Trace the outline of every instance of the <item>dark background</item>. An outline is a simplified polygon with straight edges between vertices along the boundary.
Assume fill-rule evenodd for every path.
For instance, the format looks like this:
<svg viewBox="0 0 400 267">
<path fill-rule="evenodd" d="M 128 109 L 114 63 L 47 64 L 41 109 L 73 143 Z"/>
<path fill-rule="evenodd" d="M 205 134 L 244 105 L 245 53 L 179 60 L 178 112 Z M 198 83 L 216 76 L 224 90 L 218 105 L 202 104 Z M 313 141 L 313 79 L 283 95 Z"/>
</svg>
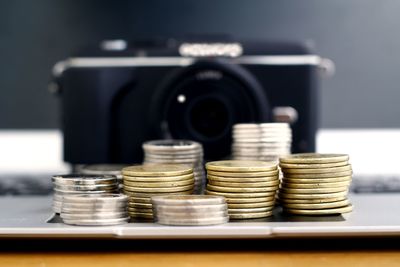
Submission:
<svg viewBox="0 0 400 267">
<path fill-rule="evenodd" d="M 127 1 L 71 0 L 0 0 L 0 128 L 6 129 L 21 128 L 54 128 L 58 126 L 58 100 L 47 92 L 51 66 L 57 61 L 65 58 L 79 47 L 105 39 L 130 39 L 154 36 L 175 36 L 190 33 L 200 34 L 209 33 L 228 33 L 239 37 L 288 40 L 313 40 L 317 47 L 316 52 L 335 61 L 337 69 L 336 76 L 324 80 L 321 95 L 321 126 L 327 128 L 400 127 L 400 90 L 398 83 L 400 76 L 400 1 L 394 0 L 313 0 L 247 1 L 235 0 Z"/>
</svg>

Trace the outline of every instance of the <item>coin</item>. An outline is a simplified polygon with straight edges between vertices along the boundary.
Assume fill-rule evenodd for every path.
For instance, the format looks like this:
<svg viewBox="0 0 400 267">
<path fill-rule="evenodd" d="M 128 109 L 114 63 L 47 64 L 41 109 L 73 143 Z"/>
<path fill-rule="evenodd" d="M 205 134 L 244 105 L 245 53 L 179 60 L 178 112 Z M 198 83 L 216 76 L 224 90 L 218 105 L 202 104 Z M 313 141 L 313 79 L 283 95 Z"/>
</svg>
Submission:
<svg viewBox="0 0 400 267">
<path fill-rule="evenodd" d="M 152 177 L 137 177 L 124 175 L 123 179 L 124 181 L 133 182 L 159 182 L 170 181 L 168 182 L 177 181 L 182 181 L 195 178 L 194 177 L 194 174 L 192 173 L 189 174 L 176 176 L 170 176 L 162 177 L 164 176 Z"/>
<path fill-rule="evenodd" d="M 144 187 L 149 188 L 149 187 L 153 188 L 160 187 L 176 187 L 188 185 L 193 185 L 195 181 L 194 178 L 191 179 L 179 181 L 175 181 L 169 182 L 171 181 L 159 182 L 136 182 L 124 181 L 124 185 L 127 186 L 140 187 Z"/>
<path fill-rule="evenodd" d="M 233 178 L 235 177 L 246 178 L 264 177 L 275 177 L 280 172 L 277 170 L 275 170 L 263 172 L 224 172 L 209 170 L 207 170 L 207 174 L 210 175 L 212 175 L 218 177 L 229 177 Z"/>
<path fill-rule="evenodd" d="M 284 163 L 282 162 L 279 164 L 281 168 L 288 169 L 303 169 L 312 168 L 310 169 L 324 168 L 339 167 L 349 165 L 349 162 L 347 161 L 340 161 L 338 162 L 329 163 L 315 164 L 294 164 Z"/>
<path fill-rule="evenodd" d="M 271 211 L 266 211 L 266 212 L 248 213 L 239 213 L 231 214 L 230 213 L 229 218 L 234 220 L 239 219 L 249 219 L 262 218 L 272 216 L 273 212 Z"/>
<path fill-rule="evenodd" d="M 202 195 L 171 195 L 169 196 L 156 196 L 151 198 L 153 204 L 154 203 L 160 205 L 214 205 L 222 204 L 226 203 L 226 202 L 225 198 L 220 196 Z"/>
<path fill-rule="evenodd" d="M 225 161 L 220 161 L 208 162 L 205 167 L 209 170 L 217 171 L 238 172 L 247 172 L 268 171 L 272 171 L 277 169 L 277 164 L 273 162 L 253 161 L 244 161 L 232 160 L 229 160 Z"/>
<path fill-rule="evenodd" d="M 344 186 L 342 187 L 322 188 L 285 188 L 283 187 L 278 190 L 283 193 L 294 194 L 312 194 L 325 193 L 329 193 L 342 192 L 348 190 L 349 187 L 348 186 Z"/>
<path fill-rule="evenodd" d="M 107 184 L 101 185 L 103 184 L 93 185 L 60 185 L 56 183 L 54 185 L 55 187 L 53 188 L 59 189 L 65 191 L 100 191 L 107 190 L 114 191 L 118 189 L 118 183 L 111 184 Z"/>
<path fill-rule="evenodd" d="M 55 175 L 52 177 L 52 181 L 58 184 L 73 185 L 93 185 L 107 183 L 113 183 L 111 184 L 117 183 L 117 177 L 113 175 L 98 175 L 76 174 L 68 174 L 66 175 Z"/>
<path fill-rule="evenodd" d="M 177 176 L 181 175 L 190 174 L 193 172 L 193 169 L 185 165 L 165 164 L 151 164 L 147 165 L 138 165 L 127 167 L 121 170 L 123 175 L 134 176 L 139 176 L 143 177 L 152 176 Z"/>
<path fill-rule="evenodd" d="M 141 209 L 152 209 L 152 205 L 151 203 L 147 203 L 133 202 L 129 202 L 128 205 L 128 207 L 131 207 Z"/>
<path fill-rule="evenodd" d="M 158 212 L 181 212 L 185 213 L 196 212 L 202 212 L 206 213 L 220 211 L 226 211 L 227 209 L 227 205 L 228 204 L 224 203 L 222 204 L 202 205 L 185 205 L 187 206 L 181 205 L 154 205 L 153 208 Z"/>
<path fill-rule="evenodd" d="M 137 197 L 129 196 L 129 203 L 145 203 L 149 204 L 153 203 L 151 201 L 151 197 Z"/>
<path fill-rule="evenodd" d="M 153 209 L 151 208 L 141 208 L 130 206 L 128 206 L 128 211 L 131 212 L 137 212 L 148 213 L 152 213 L 153 211 Z"/>
<path fill-rule="evenodd" d="M 352 175 L 352 171 L 345 171 L 341 172 L 326 173 L 310 174 L 296 174 L 286 173 L 284 174 L 285 178 L 293 178 L 304 179 L 306 178 L 313 179 L 328 178 L 333 177 L 331 178 L 339 177 L 348 176 Z"/>
<path fill-rule="evenodd" d="M 350 185 L 350 181 L 341 182 L 331 183 L 307 183 L 303 184 L 297 183 L 286 183 L 284 180 L 283 183 L 281 185 L 282 188 L 295 188 L 304 189 L 321 188 L 325 188 L 344 187 L 349 187 Z"/>
<path fill-rule="evenodd" d="M 225 198 L 227 203 L 230 205 L 231 204 L 250 204 L 263 203 L 267 202 L 274 201 L 275 197 L 274 195 L 270 195 L 272 196 L 262 197 L 256 197 L 238 198 Z"/>
<path fill-rule="evenodd" d="M 249 193 L 245 193 L 227 192 L 220 192 L 206 189 L 206 194 L 214 195 L 218 195 L 223 196 L 227 198 L 256 198 L 261 197 L 274 196 L 276 192 L 274 191 L 257 192 Z"/>
<path fill-rule="evenodd" d="M 340 177 L 336 177 L 318 178 L 292 178 L 284 177 L 284 182 L 287 184 L 305 184 L 312 183 L 310 184 L 319 183 L 327 183 L 346 182 L 351 182 L 352 178 L 351 176 L 344 176 Z"/>
<path fill-rule="evenodd" d="M 316 204 L 308 203 L 304 204 L 298 203 L 282 203 L 282 205 L 284 208 L 295 209 L 313 209 L 311 210 L 318 209 L 325 209 L 341 207 L 347 206 L 349 204 L 349 200 L 348 199 L 344 199 L 344 200 L 334 202 L 324 203 L 314 203 Z"/>
<path fill-rule="evenodd" d="M 346 195 L 342 195 L 344 196 L 329 198 L 310 199 L 290 199 L 286 198 L 280 199 L 279 200 L 280 203 L 297 204 L 311 204 L 328 203 L 342 201 L 347 199 L 347 197 Z"/>
<path fill-rule="evenodd" d="M 158 210 L 155 212 L 157 219 L 199 219 L 206 218 L 210 219 L 215 218 L 215 219 L 228 216 L 228 212 L 226 208 L 225 210 L 221 211 L 212 211 L 204 213 L 205 212 L 170 212 L 160 211 Z"/>
<path fill-rule="evenodd" d="M 236 193 L 234 192 L 241 193 L 251 193 L 262 192 L 275 191 L 279 188 L 278 187 L 279 182 L 275 184 L 277 185 L 275 186 L 258 188 L 256 187 L 230 187 L 216 186 L 209 184 L 207 184 L 207 190 L 215 191 L 219 192 L 223 192 Z"/>
<path fill-rule="evenodd" d="M 228 222 L 230 217 L 226 216 L 225 217 L 217 218 L 210 218 L 190 219 L 180 219 L 182 218 L 176 219 L 171 219 L 159 218 L 156 223 L 167 225 L 188 226 L 200 226 L 211 225 L 224 224 Z"/>
<path fill-rule="evenodd" d="M 184 192 L 193 189 L 194 185 L 192 184 L 189 185 L 172 187 L 136 187 L 124 185 L 124 191 L 136 192 L 153 193 L 160 193 L 179 192 Z"/>
<path fill-rule="evenodd" d="M 233 214 L 237 214 L 237 213 L 241 214 L 248 213 L 255 213 L 271 211 L 274 207 L 274 205 L 271 205 L 267 207 L 248 208 L 232 208 L 228 207 L 228 209 L 229 215 Z"/>
<path fill-rule="evenodd" d="M 80 172 L 84 174 L 106 175 L 114 175 L 118 177 L 121 176 L 121 170 L 125 167 L 127 167 L 127 165 L 117 164 L 93 164 L 89 165 L 85 165 L 80 168 Z"/>
<path fill-rule="evenodd" d="M 348 204 L 347 206 L 335 208 L 319 209 L 315 210 L 309 209 L 298 209 L 286 208 L 283 210 L 287 213 L 289 213 L 299 215 L 330 215 L 346 213 L 350 212 L 354 209 L 353 208 L 352 204 Z"/>
<path fill-rule="evenodd" d="M 297 164 L 295 163 L 304 164 L 309 164 L 307 163 L 313 164 L 332 163 L 337 162 L 348 161 L 349 160 L 349 156 L 345 154 L 329 154 L 309 153 L 302 153 L 298 154 L 294 154 L 283 157 L 280 158 L 280 162 L 284 163 Z"/>
<path fill-rule="evenodd" d="M 197 149 L 200 147 L 200 144 L 196 142 L 189 140 L 152 140 L 154 141 L 150 141 L 143 143 L 143 149 L 147 150 L 166 151 L 170 152 L 173 151 L 183 151 Z"/>
<path fill-rule="evenodd" d="M 128 213 L 131 218 L 137 218 L 152 219 L 154 218 L 153 213 L 149 213 L 137 212 L 130 212 Z"/>
<path fill-rule="evenodd" d="M 116 225 L 128 223 L 129 219 L 129 217 L 125 217 L 127 218 L 107 219 L 78 219 L 80 220 L 74 219 L 75 220 L 69 219 L 63 219 L 63 222 L 67 224 L 76 225 L 96 226 L 112 225 Z"/>
<path fill-rule="evenodd" d="M 109 203 L 114 202 L 123 202 L 125 203 L 128 199 L 128 197 L 122 194 L 113 194 L 107 193 L 109 194 L 86 194 L 70 195 L 66 195 L 62 197 L 62 201 L 67 202 L 89 203 L 92 203 L 97 202 L 95 203 L 105 202 Z"/>
<path fill-rule="evenodd" d="M 275 205 L 275 201 L 273 199 L 272 201 L 251 203 L 228 203 L 228 208 L 230 209 L 234 209 L 234 208 L 238 209 L 251 208 L 268 207 L 273 206 Z"/>
<path fill-rule="evenodd" d="M 249 183 L 268 182 L 278 181 L 278 176 L 262 177 L 249 178 L 245 177 L 222 177 L 211 175 L 207 175 L 207 179 L 210 181 L 226 182 L 228 183 L 232 182 L 233 183 L 237 183 L 242 182 Z"/>
<path fill-rule="evenodd" d="M 79 191 L 71 190 L 63 190 L 56 188 L 54 188 L 54 191 L 59 194 L 63 195 L 78 194 L 76 193 L 85 194 L 95 194 L 93 195 L 108 193 L 112 193 L 117 192 L 117 189 L 111 190 L 95 190 L 97 191 L 91 190 L 83 190 Z"/>
<path fill-rule="evenodd" d="M 121 209 L 126 208 L 126 203 L 124 202 L 113 202 L 109 203 L 105 202 L 83 203 L 74 203 L 64 202 L 61 206 L 65 209 L 85 209 L 91 211 L 97 211 L 110 209 L 109 210 Z"/>
<path fill-rule="evenodd" d="M 254 187 L 261 188 L 266 187 L 275 186 L 279 185 L 279 181 L 280 180 L 276 179 L 275 180 L 267 182 L 222 182 L 213 180 L 209 180 L 209 185 L 227 187 L 235 187 L 239 188 L 248 187 Z"/>
<path fill-rule="evenodd" d="M 282 168 L 282 172 L 285 174 L 314 174 L 331 173 L 335 173 L 347 171 L 351 171 L 352 170 L 351 165 L 347 165 L 345 166 L 337 167 L 325 168 L 321 168 L 313 169 L 309 168 L 303 169 L 288 169 Z"/>
<path fill-rule="evenodd" d="M 306 194 L 294 193 L 288 193 L 280 192 L 278 193 L 279 197 L 279 200 L 288 198 L 293 199 L 318 199 L 331 198 L 342 197 L 347 196 L 348 190 L 345 191 L 332 193 L 310 193 Z"/>
<path fill-rule="evenodd" d="M 187 190 L 188 191 L 176 192 L 139 192 L 135 192 L 129 191 L 124 189 L 123 191 L 126 196 L 137 198 L 149 198 L 153 196 L 164 195 L 168 194 L 173 195 L 180 195 L 184 194 L 189 195 L 193 193 L 193 189 Z"/>
<path fill-rule="evenodd" d="M 101 219 L 111 219 L 122 218 L 126 218 L 128 215 L 126 211 L 122 212 L 110 212 L 82 213 L 65 213 L 63 210 L 60 216 L 63 219 L 69 219 L 73 220 L 88 219 L 94 220 Z"/>
</svg>

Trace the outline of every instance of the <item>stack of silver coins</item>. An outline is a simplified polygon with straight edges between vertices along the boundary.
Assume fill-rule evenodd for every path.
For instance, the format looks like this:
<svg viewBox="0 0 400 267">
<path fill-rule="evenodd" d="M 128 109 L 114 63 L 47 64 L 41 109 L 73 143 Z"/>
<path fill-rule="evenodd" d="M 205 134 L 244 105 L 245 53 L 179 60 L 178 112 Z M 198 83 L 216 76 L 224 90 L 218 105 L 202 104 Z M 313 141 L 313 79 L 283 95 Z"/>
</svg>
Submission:
<svg viewBox="0 0 400 267">
<path fill-rule="evenodd" d="M 197 226 L 210 225 L 223 224 L 229 221 L 227 204 L 224 197 L 220 196 L 192 195 L 188 196 L 182 195 L 178 195 L 174 196 L 160 196 L 152 197 L 153 210 L 155 217 L 155 222 L 166 225 L 176 225 Z"/>
<path fill-rule="evenodd" d="M 228 204 L 228 210 L 230 219 L 251 219 L 268 217 L 272 215 L 275 204 L 275 196 L 279 186 L 279 173 L 277 163 L 273 162 L 254 161 L 228 160 L 226 161 L 218 161 L 210 162 L 206 164 L 208 182 L 207 187 L 206 194 L 224 196 Z"/>
<path fill-rule="evenodd" d="M 115 225 L 127 223 L 129 220 L 127 209 L 128 197 L 122 194 L 81 194 L 77 195 L 72 195 L 64 196 L 60 216 L 64 223 L 74 225 L 96 226 L 111 225 Z"/>
<path fill-rule="evenodd" d="M 123 168 L 128 166 L 129 165 L 115 164 L 92 164 L 88 165 L 83 165 L 79 167 L 78 172 L 83 174 L 104 175 L 113 175 L 117 177 L 120 187 L 122 187 L 122 175 L 121 171 Z"/>
<path fill-rule="evenodd" d="M 124 187 L 123 192 L 129 196 L 128 210 L 131 218 L 138 220 L 153 220 L 153 213 L 151 201 L 152 196 L 177 194 L 182 195 L 192 194 L 194 187 L 194 180 L 193 169 L 186 165 L 160 164 L 148 164 L 146 165 L 139 165 L 127 167 L 122 170 Z"/>
<path fill-rule="evenodd" d="M 144 164 L 150 163 L 151 164 L 156 164 L 160 163 L 165 164 L 186 164 L 193 168 L 195 183 L 194 194 L 202 194 L 205 186 L 205 171 L 203 165 L 203 148 L 200 143 L 188 140 L 156 140 L 143 143 L 144 154 L 145 152 Z"/>
<path fill-rule="evenodd" d="M 95 175 L 73 174 L 69 174 L 67 175 L 56 175 L 52 177 L 52 181 L 54 186 L 53 205 L 53 211 L 56 213 L 60 213 L 63 205 L 64 197 L 72 195 L 83 194 L 97 195 L 107 193 L 118 193 L 118 181 L 116 176 L 110 175 Z"/>
<path fill-rule="evenodd" d="M 348 199 L 348 193 L 352 178 L 352 168 L 349 162 L 349 156 L 345 154 L 326 154 L 304 153 L 302 154 L 296 154 L 285 156 L 280 159 L 280 166 L 283 173 L 282 183 L 278 193 L 280 203 L 286 213 L 302 215 L 330 215 L 346 213 L 352 211 L 353 208 Z"/>
<path fill-rule="evenodd" d="M 233 131 L 232 158 L 238 160 L 251 160 L 274 161 L 278 161 L 280 157 L 291 153 L 292 134 L 290 125 L 287 123 L 245 123 L 241 124 L 234 124 Z"/>
</svg>

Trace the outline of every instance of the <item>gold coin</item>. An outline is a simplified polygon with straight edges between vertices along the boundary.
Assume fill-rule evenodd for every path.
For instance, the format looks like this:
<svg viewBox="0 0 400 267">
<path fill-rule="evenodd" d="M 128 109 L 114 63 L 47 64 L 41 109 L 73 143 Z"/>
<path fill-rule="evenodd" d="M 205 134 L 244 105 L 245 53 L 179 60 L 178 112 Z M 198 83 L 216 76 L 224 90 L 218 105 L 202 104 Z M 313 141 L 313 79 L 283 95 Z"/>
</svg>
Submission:
<svg viewBox="0 0 400 267">
<path fill-rule="evenodd" d="M 148 164 L 144 165 L 138 165 L 127 167 L 122 169 L 122 175 L 133 176 L 145 177 L 152 176 L 175 176 L 191 174 L 194 170 L 186 165 L 176 164 Z"/>
<path fill-rule="evenodd" d="M 278 185 L 269 187 L 256 188 L 244 187 L 239 188 L 237 187 L 228 187 L 216 186 L 208 184 L 207 185 L 207 190 L 217 191 L 217 192 L 242 193 L 264 192 L 275 191 L 278 189 Z"/>
<path fill-rule="evenodd" d="M 306 209 L 292 209 L 286 208 L 285 207 L 284 212 L 292 214 L 301 215 L 332 215 L 337 214 L 348 213 L 352 211 L 353 210 L 353 206 L 350 204 L 347 205 L 347 206 L 336 208 L 320 209 L 316 210 Z"/>
<path fill-rule="evenodd" d="M 228 208 L 230 209 L 234 209 L 234 208 L 238 209 L 249 208 L 254 208 L 267 207 L 274 206 L 275 204 L 275 200 L 271 200 L 273 201 L 262 202 L 254 203 L 228 203 Z"/>
<path fill-rule="evenodd" d="M 263 218 L 272 216 L 273 212 L 271 211 L 267 211 L 267 212 L 249 213 L 239 213 L 231 214 L 229 215 L 230 219 L 236 220 L 237 219 L 248 219 Z"/>
<path fill-rule="evenodd" d="M 218 195 L 223 196 L 227 198 L 254 198 L 271 196 L 275 196 L 276 192 L 276 191 L 263 192 L 245 193 L 239 193 L 225 192 L 221 192 L 209 190 L 206 190 L 206 194 L 214 195 Z"/>
<path fill-rule="evenodd" d="M 333 177 L 331 178 L 339 177 L 348 176 L 352 175 L 352 171 L 344 171 L 342 172 L 327 173 L 311 174 L 297 174 L 285 173 L 284 176 L 285 178 L 289 178 L 308 179 L 315 179 L 328 178 Z"/>
<path fill-rule="evenodd" d="M 124 186 L 143 187 L 147 187 L 145 188 L 152 187 L 150 188 L 165 187 L 176 187 L 194 184 L 195 181 L 194 178 L 186 180 L 167 182 L 134 182 L 124 181 Z"/>
<path fill-rule="evenodd" d="M 316 203 L 312 204 L 310 203 L 304 204 L 288 203 L 284 203 L 280 204 L 285 208 L 294 209 L 307 209 L 305 210 L 312 209 L 325 209 L 342 207 L 346 206 L 349 204 L 349 200 L 348 199 L 344 199 L 344 200 L 334 202 L 324 203 Z"/>
<path fill-rule="evenodd" d="M 350 186 L 350 181 L 344 181 L 346 182 L 328 183 L 307 183 L 303 184 L 299 183 L 290 183 L 282 182 L 281 185 L 282 188 L 294 188 L 303 189 L 322 188 L 327 188 L 342 187 L 346 186 L 346 187 Z"/>
<path fill-rule="evenodd" d="M 234 177 L 243 178 L 247 178 L 266 177 L 275 177 L 280 172 L 277 170 L 275 170 L 263 172 L 224 172 L 219 171 L 207 170 L 207 174 L 210 175 L 212 175 L 218 177 L 223 177 L 236 178 Z"/>
<path fill-rule="evenodd" d="M 151 197 L 129 197 L 129 199 L 128 203 L 142 203 L 149 204 L 153 203 L 151 201 Z"/>
<path fill-rule="evenodd" d="M 237 213 L 241 214 L 246 213 L 252 213 L 265 212 L 270 211 L 275 207 L 272 205 L 267 207 L 249 208 L 228 208 L 228 212 L 230 216 L 232 214 L 237 214 Z"/>
<path fill-rule="evenodd" d="M 153 212 L 152 208 L 142 208 L 128 207 L 128 212 L 134 212 L 149 213 L 153 213 Z"/>
<path fill-rule="evenodd" d="M 323 188 L 305 188 L 307 189 L 301 188 L 280 188 L 279 191 L 283 193 L 294 194 L 310 194 L 327 193 L 331 193 L 340 192 L 348 190 L 349 187 L 347 186 L 342 186 L 344 187 Z"/>
<path fill-rule="evenodd" d="M 123 181 L 136 182 L 165 182 L 182 181 L 194 178 L 194 174 L 192 173 L 189 174 L 176 176 L 165 176 L 153 177 L 149 176 L 145 177 L 129 176 L 125 175 L 123 177 Z"/>
<path fill-rule="evenodd" d="M 247 182 L 252 183 L 263 182 L 267 182 L 274 181 L 278 180 L 278 175 L 267 177 L 248 178 L 246 177 L 237 177 L 233 178 L 229 177 L 222 177 L 211 175 L 207 175 L 207 179 L 211 181 L 226 182 Z"/>
<path fill-rule="evenodd" d="M 281 203 L 296 204 L 311 204 L 328 203 L 340 201 L 348 199 L 347 198 L 347 196 L 342 196 L 340 197 L 329 198 L 317 199 L 291 199 L 287 198 L 279 199 L 280 204 Z"/>
<path fill-rule="evenodd" d="M 299 163 L 297 164 L 313 164 L 332 163 L 337 162 L 348 161 L 350 157 L 346 154 L 330 154 L 308 153 L 301 153 L 299 154 L 293 154 L 281 157 L 279 162 L 293 164 Z"/>
<path fill-rule="evenodd" d="M 275 196 L 273 194 L 272 196 L 262 197 L 256 197 L 238 198 L 225 198 L 228 205 L 231 204 L 253 204 L 273 201 L 275 200 Z"/>
<path fill-rule="evenodd" d="M 295 164 L 285 163 L 281 162 L 279 165 L 281 168 L 286 169 L 305 169 L 312 168 L 310 169 L 324 168 L 339 167 L 349 165 L 349 162 L 347 161 L 339 161 L 341 162 L 326 163 L 308 164 Z"/>
<path fill-rule="evenodd" d="M 259 187 L 257 188 L 266 187 L 275 186 L 279 185 L 279 181 L 277 178 L 275 181 L 265 182 L 255 182 L 251 183 L 243 182 L 234 182 L 236 183 L 230 182 L 223 182 L 211 180 L 208 181 L 208 184 L 217 186 L 228 187 L 236 187 L 240 188 L 247 187 Z"/>
<path fill-rule="evenodd" d="M 283 199 L 289 198 L 292 199 L 318 199 L 331 198 L 342 197 L 346 197 L 348 193 L 348 190 L 345 191 L 332 193 L 315 193 L 311 194 L 311 193 L 306 194 L 294 193 L 289 193 L 279 192 L 278 194 L 280 202 Z"/>
<path fill-rule="evenodd" d="M 134 212 L 130 212 L 128 213 L 131 218 L 137 218 L 152 219 L 154 218 L 152 213 L 148 213 Z"/>
<path fill-rule="evenodd" d="M 187 191 L 193 189 L 194 185 L 192 184 L 190 185 L 175 187 L 135 187 L 124 185 L 124 191 L 136 192 L 155 193 L 161 193 L 178 192 L 182 192 Z"/>
<path fill-rule="evenodd" d="M 286 169 L 282 168 L 282 172 L 284 173 L 284 177 L 287 174 L 316 174 L 335 173 L 347 171 L 351 171 L 352 169 L 351 165 L 347 165 L 345 166 L 328 168 L 306 169 Z"/>
<path fill-rule="evenodd" d="M 185 191 L 179 192 L 162 192 L 164 193 L 156 192 L 151 193 L 143 192 L 136 192 L 128 191 L 124 189 L 123 192 L 123 193 L 131 198 L 149 198 L 153 196 L 164 195 L 179 195 L 177 194 L 189 195 L 193 193 L 193 189 Z"/>
<path fill-rule="evenodd" d="M 289 178 L 285 177 L 281 180 L 284 182 L 288 184 L 295 184 L 297 183 L 302 184 L 311 183 L 309 184 L 320 183 L 325 183 L 344 182 L 351 182 L 352 178 L 352 176 L 344 176 L 340 177 L 336 177 L 320 178 L 295 178 Z"/>
<path fill-rule="evenodd" d="M 128 205 L 128 207 L 136 208 L 141 209 L 152 209 L 152 204 L 150 203 L 144 203 L 130 202 Z"/>
<path fill-rule="evenodd" d="M 277 163 L 273 162 L 255 161 L 230 160 L 225 160 L 227 161 L 218 161 L 208 162 L 206 165 L 206 169 L 209 170 L 217 171 L 236 172 L 255 172 L 272 171 L 277 170 Z"/>
</svg>

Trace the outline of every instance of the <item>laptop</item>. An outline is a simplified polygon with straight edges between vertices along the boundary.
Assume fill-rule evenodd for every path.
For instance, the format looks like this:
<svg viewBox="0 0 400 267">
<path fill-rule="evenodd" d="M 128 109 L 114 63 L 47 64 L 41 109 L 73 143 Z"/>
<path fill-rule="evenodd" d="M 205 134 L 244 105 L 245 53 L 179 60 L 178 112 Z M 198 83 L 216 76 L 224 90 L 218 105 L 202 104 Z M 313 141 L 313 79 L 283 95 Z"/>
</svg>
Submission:
<svg viewBox="0 0 400 267">
<path fill-rule="evenodd" d="M 400 167 L 398 167 L 396 154 L 399 150 L 400 130 L 321 130 L 317 136 L 318 152 L 346 153 L 350 155 L 355 174 L 350 196 L 354 209 L 351 213 L 332 216 L 291 216 L 283 214 L 278 206 L 274 211 L 274 215 L 270 218 L 231 222 L 222 225 L 208 226 L 166 226 L 153 223 L 142 223 L 136 222 L 115 226 L 74 226 L 63 224 L 59 217 L 53 213 L 51 206 L 52 202 L 52 187 L 50 178 L 52 174 L 68 172 L 68 167 L 61 161 L 61 134 L 57 131 L 13 132 L 0 132 L 0 145 L 3 149 L 0 153 L 0 206 L 2 213 L 0 220 L 0 236 L 4 238 L 24 237 L 37 238 L 96 238 L 129 239 L 255 239 L 301 237 L 345 237 L 400 236 L 400 214 L 398 206 L 400 202 Z"/>
</svg>

